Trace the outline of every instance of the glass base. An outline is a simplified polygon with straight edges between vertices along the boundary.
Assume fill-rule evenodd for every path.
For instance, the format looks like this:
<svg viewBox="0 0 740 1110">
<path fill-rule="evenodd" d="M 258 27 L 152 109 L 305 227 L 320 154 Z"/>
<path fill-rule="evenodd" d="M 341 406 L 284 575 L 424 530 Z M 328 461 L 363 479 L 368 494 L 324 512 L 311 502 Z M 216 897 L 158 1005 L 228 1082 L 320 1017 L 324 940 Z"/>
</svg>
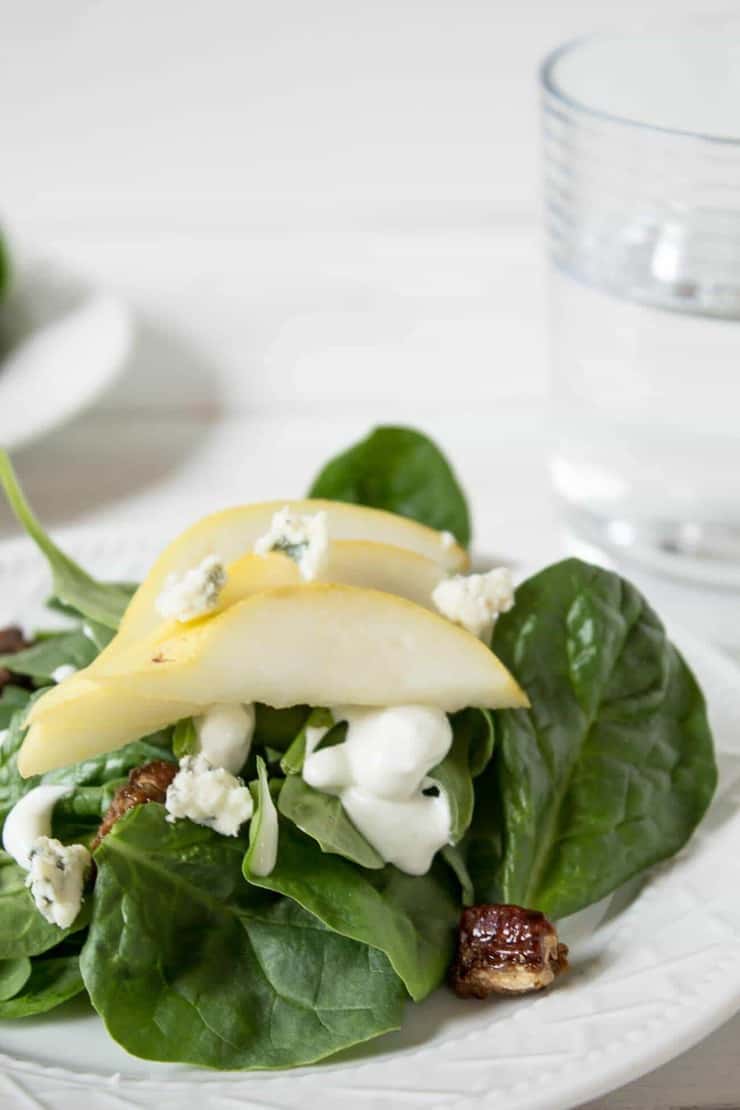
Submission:
<svg viewBox="0 0 740 1110">
<path fill-rule="evenodd" d="M 740 526 L 708 522 L 661 520 L 650 521 L 621 519 L 604 516 L 566 502 L 563 506 L 563 518 L 567 533 L 577 542 L 582 541 L 621 560 L 626 559 L 652 572 L 683 581 L 729 591 L 740 591 Z"/>
</svg>

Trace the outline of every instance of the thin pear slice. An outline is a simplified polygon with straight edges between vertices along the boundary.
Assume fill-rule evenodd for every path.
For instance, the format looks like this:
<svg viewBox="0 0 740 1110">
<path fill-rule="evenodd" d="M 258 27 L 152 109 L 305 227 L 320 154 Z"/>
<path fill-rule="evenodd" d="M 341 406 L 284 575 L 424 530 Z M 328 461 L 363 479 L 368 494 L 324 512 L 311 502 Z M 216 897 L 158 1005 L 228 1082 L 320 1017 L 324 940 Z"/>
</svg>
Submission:
<svg viewBox="0 0 740 1110">
<path fill-rule="evenodd" d="M 138 739 L 192 714 L 192 703 L 155 700 L 127 693 L 125 687 L 110 687 L 90 681 L 81 695 L 59 708 L 57 712 L 31 724 L 17 758 L 18 771 L 24 777 L 47 772 L 113 750 L 133 740 Z"/>
<path fill-rule="evenodd" d="M 345 540 L 330 542 L 327 581 L 375 589 L 394 594 L 433 610 L 432 592 L 446 573 L 437 563 L 412 551 L 390 545 L 360 540 Z M 283 586 L 300 585 L 302 581 L 296 562 L 280 552 L 263 556 L 248 554 L 230 565 L 227 581 L 215 609 L 188 627 L 196 627 L 238 602 L 262 591 Z M 143 652 L 154 652 L 156 644 L 180 634 L 184 627 L 175 620 L 162 621 L 144 642 L 117 644 L 117 637 L 90 666 L 51 690 L 32 706 L 29 719 L 36 720 L 55 710 L 57 706 L 80 693 L 88 679 L 125 670 L 132 651 L 140 661 Z"/>
<path fill-rule="evenodd" d="M 196 705 L 235 701 L 259 701 L 278 708 L 297 704 L 324 705 L 350 704 L 383 706 L 416 703 L 436 706 L 450 712 L 469 706 L 513 707 L 527 704 L 525 696 L 508 671 L 487 646 L 464 629 L 407 600 L 375 590 L 336 584 L 313 583 L 261 592 L 214 617 L 157 644 L 156 650 L 133 665 L 133 652 L 125 657 L 125 671 L 116 677 L 130 681 L 132 691 L 153 698 L 189 699 Z"/>
<path fill-rule="evenodd" d="M 107 751 L 168 722 L 200 712 L 214 702 L 259 701 L 279 708 L 297 704 L 324 705 L 375 705 L 426 704 L 451 712 L 473 705 L 493 708 L 527 706 L 526 696 L 503 665 L 485 645 L 463 629 L 410 601 L 377 591 L 332 584 L 310 584 L 262 592 L 158 645 L 156 652 L 125 673 L 87 680 L 84 693 L 32 723 L 18 759 L 22 775 L 35 774 Z"/>
<path fill-rule="evenodd" d="M 467 553 L 455 543 L 445 543 L 442 533 L 396 514 L 349 504 L 320 500 L 268 502 L 225 510 L 202 519 L 179 536 L 161 554 L 134 596 L 125 614 L 117 636 L 118 648 L 124 643 L 144 639 L 160 622 L 155 603 L 169 574 L 181 574 L 200 563 L 208 554 L 217 554 L 227 566 L 253 550 L 256 541 L 268 531 L 274 514 L 285 507 L 297 514 L 326 512 L 329 540 L 366 540 L 408 549 L 433 561 L 449 572 L 459 571 L 468 565 Z"/>
</svg>

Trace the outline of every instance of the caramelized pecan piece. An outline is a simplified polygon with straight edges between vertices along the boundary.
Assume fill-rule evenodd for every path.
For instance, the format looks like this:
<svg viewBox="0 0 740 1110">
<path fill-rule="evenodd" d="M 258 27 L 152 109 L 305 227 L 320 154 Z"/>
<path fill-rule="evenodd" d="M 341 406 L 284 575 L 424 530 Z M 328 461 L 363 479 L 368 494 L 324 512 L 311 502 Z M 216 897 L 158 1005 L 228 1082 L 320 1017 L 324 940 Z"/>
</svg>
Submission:
<svg viewBox="0 0 740 1110">
<path fill-rule="evenodd" d="M 132 770 L 129 775 L 128 782 L 118 789 L 91 845 L 90 850 L 94 851 L 113 826 L 127 811 L 136 806 L 152 802 L 164 803 L 168 787 L 178 772 L 178 764 L 163 760 L 155 760 Z"/>
<path fill-rule="evenodd" d="M 484 998 L 490 994 L 519 994 L 542 989 L 550 985 L 557 974 L 567 968 L 568 947 L 559 943 L 555 929 L 541 912 L 512 905 L 483 904 L 465 909 L 459 924 L 456 956 L 450 970 L 450 986 L 461 997 Z"/>
</svg>

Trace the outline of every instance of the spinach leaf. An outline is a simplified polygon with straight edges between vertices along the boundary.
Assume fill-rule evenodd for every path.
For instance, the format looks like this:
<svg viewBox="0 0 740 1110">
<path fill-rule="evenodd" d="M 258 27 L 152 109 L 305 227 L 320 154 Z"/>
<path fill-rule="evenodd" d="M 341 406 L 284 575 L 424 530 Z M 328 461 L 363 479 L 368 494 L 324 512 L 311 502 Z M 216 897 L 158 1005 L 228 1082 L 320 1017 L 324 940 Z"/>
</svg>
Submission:
<svg viewBox="0 0 740 1110">
<path fill-rule="evenodd" d="M 81 958 L 82 976 L 93 1003 L 114 1039 L 130 1052 L 148 1059 L 171 1060 L 218 1068 L 272 1068 L 306 1064 L 400 1026 L 404 988 L 381 952 L 336 934 L 292 902 L 259 891 L 244 882 L 240 868 L 246 845 L 244 838 L 227 838 L 187 821 L 168 824 L 163 807 L 154 803 L 131 810 L 114 828 L 95 853 L 98 872 L 93 920 Z"/>
<path fill-rule="evenodd" d="M 83 616 L 98 622 L 108 628 L 116 630 L 134 590 L 130 585 L 100 582 L 92 577 L 55 545 L 33 513 L 24 496 L 7 453 L 0 450 L 0 480 L 10 505 L 20 523 L 45 556 L 51 570 L 55 594 L 59 600 Z"/>
<path fill-rule="evenodd" d="M 288 748 L 281 762 L 281 769 L 285 775 L 301 774 L 305 757 L 306 741 L 306 729 L 311 728 L 326 728 L 331 729 L 335 723 L 331 711 L 325 708 L 318 707 L 311 710 L 300 731 Z"/>
<path fill-rule="evenodd" d="M 0 729 L 7 729 L 17 711 L 27 706 L 31 697 L 30 690 L 12 684 L 5 686 L 0 697 Z"/>
<path fill-rule="evenodd" d="M 441 854 L 443 859 L 453 871 L 460 885 L 462 902 L 465 907 L 475 903 L 475 894 L 473 884 L 467 866 L 464 853 L 460 845 L 448 845 L 442 847 Z"/>
<path fill-rule="evenodd" d="M 31 973 L 31 960 L 25 956 L 0 960 L 0 1001 L 4 1001 L 14 996 L 23 988 Z"/>
<path fill-rule="evenodd" d="M 703 696 L 689 668 L 668 640 L 661 622 L 634 587 L 613 573 L 571 558 L 548 568 L 517 589 L 517 606 L 498 620 L 492 646 L 503 662 L 513 670 L 531 698 L 532 709 L 499 711 L 496 715 L 498 750 L 493 771 L 478 780 L 474 852 L 468 857 L 478 899 L 513 902 L 539 909 L 558 919 L 598 900 L 642 870 L 674 854 L 686 842 L 708 806 L 716 785 L 716 767 Z M 490 825 L 498 810 L 502 826 L 487 842 L 478 822 Z"/>
<path fill-rule="evenodd" d="M 323 852 L 337 854 L 365 868 L 378 869 L 384 866 L 382 858 L 355 827 L 343 809 L 340 799 L 316 790 L 304 782 L 300 775 L 289 775 L 285 781 L 278 799 L 278 811 L 319 844 Z"/>
<path fill-rule="evenodd" d="M 32 646 L 14 654 L 0 655 L 0 667 L 4 667 L 16 674 L 26 675 L 49 683 L 54 682 L 53 674 L 60 666 L 71 665 L 79 670 L 91 663 L 98 653 L 94 644 L 80 629 L 46 636 Z"/>
<path fill-rule="evenodd" d="M 186 756 L 195 754 L 199 748 L 199 741 L 193 718 L 183 718 L 176 723 L 173 730 L 172 747 L 174 756 L 179 760 Z"/>
<path fill-rule="evenodd" d="M 257 876 L 251 873 L 245 860 L 244 875 L 251 884 L 285 895 L 316 916 L 331 929 L 345 936 L 380 949 L 385 954 L 415 1001 L 423 998 L 442 982 L 451 956 L 453 930 L 458 914 L 458 905 L 445 869 L 436 866 L 425 876 L 411 877 L 390 866 L 379 872 L 362 870 L 336 855 L 324 854 L 315 842 L 302 834 L 289 822 L 281 820 L 277 864 L 268 876 Z"/>
<path fill-rule="evenodd" d="M 64 937 L 85 927 L 90 916 L 90 898 L 86 899 L 80 913 L 70 929 L 62 930 L 45 920 L 39 912 L 26 886 L 26 874 L 6 852 L 0 852 L 0 959 L 6 960 L 36 955 L 47 951 L 61 941 Z"/>
<path fill-rule="evenodd" d="M 309 706 L 296 706 L 283 709 L 276 709 L 258 702 L 255 706 L 255 719 L 254 744 L 261 747 L 269 747 L 276 751 L 285 752 L 290 746 L 302 729 L 310 713 Z"/>
<path fill-rule="evenodd" d="M 326 464 L 312 484 L 308 496 L 358 504 L 390 511 L 410 518 L 436 529 L 450 531 L 463 546 L 469 546 L 471 535 L 471 521 L 466 499 L 449 463 L 437 446 L 426 436 L 412 428 L 384 426 L 376 428 L 364 439 Z"/>
<path fill-rule="evenodd" d="M 473 776 L 480 773 L 490 759 L 493 751 L 493 731 L 491 717 L 488 711 L 472 708 L 455 714 L 451 719 L 453 742 L 445 759 L 429 772 L 429 779 L 444 792 L 450 809 L 451 823 L 450 843 L 455 846 L 467 832 L 473 816 L 474 804 Z"/>
<path fill-rule="evenodd" d="M 50 1011 L 84 991 L 84 987 L 79 968 L 79 960 L 77 956 L 52 957 L 33 960 L 29 977 L 22 989 L 12 997 L 0 1002 L 0 1019 L 15 1019 L 36 1015 Z"/>
</svg>

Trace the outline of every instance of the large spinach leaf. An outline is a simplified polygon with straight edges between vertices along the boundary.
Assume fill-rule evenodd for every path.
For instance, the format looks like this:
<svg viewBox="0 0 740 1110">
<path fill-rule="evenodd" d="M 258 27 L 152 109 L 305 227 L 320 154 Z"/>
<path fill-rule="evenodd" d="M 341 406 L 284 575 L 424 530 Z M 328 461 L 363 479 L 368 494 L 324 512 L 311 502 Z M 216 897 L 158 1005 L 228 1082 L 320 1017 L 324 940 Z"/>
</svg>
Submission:
<svg viewBox="0 0 740 1110">
<path fill-rule="evenodd" d="M 316 790 L 304 782 L 300 775 L 294 774 L 288 776 L 283 785 L 278 800 L 278 811 L 316 841 L 324 852 L 338 854 L 364 868 L 377 869 L 384 867 L 382 858 L 355 827 L 346 814 L 339 798 Z"/>
<path fill-rule="evenodd" d="M 152 804 L 135 809 L 116 825 L 95 854 L 98 871 L 93 922 L 80 960 L 83 978 L 94 1005 L 115 1040 L 140 1057 L 224 1068 L 270 1068 L 306 1064 L 400 1026 L 404 988 L 381 952 L 334 933 L 294 903 L 257 890 L 244 882 L 240 868 L 246 845 L 243 838 L 226 838 L 186 821 L 169 825 L 162 806 Z"/>
<path fill-rule="evenodd" d="M 244 873 L 250 883 L 286 896 L 296 902 L 338 933 L 383 950 L 415 1001 L 425 997 L 442 981 L 451 956 L 452 934 L 460 910 L 445 868 L 436 865 L 426 876 L 411 877 L 390 866 L 379 872 L 361 870 L 340 856 L 323 853 L 315 841 L 303 835 L 288 821 L 281 821 L 277 864 L 268 876 L 254 876 L 245 861 Z"/>
<path fill-rule="evenodd" d="M 34 959 L 31 964 L 30 975 L 20 990 L 10 998 L 0 1001 L 0 1020 L 22 1018 L 36 1015 L 50 1011 L 84 991 L 84 987 L 79 968 L 79 961 L 77 955 Z"/>
<path fill-rule="evenodd" d="M 548 568 L 518 588 L 516 608 L 498 620 L 492 647 L 516 675 L 531 699 L 531 709 L 499 711 L 496 715 L 497 755 L 491 769 L 478 781 L 476 815 L 468 861 L 479 899 L 516 902 L 561 918 L 599 899 L 635 874 L 680 850 L 705 812 L 717 783 L 714 756 L 703 696 L 689 668 L 668 640 L 662 624 L 635 588 L 614 573 L 571 559 Z"/>
<path fill-rule="evenodd" d="M 133 593 L 133 587 L 127 584 L 106 583 L 96 580 L 59 549 L 45 531 L 27 503 L 7 453 L 0 450 L 0 480 L 9 503 L 20 523 L 47 559 L 52 575 L 54 592 L 58 599 L 78 613 L 111 629 L 116 629 Z"/>
<path fill-rule="evenodd" d="M 312 484 L 308 496 L 353 503 L 390 511 L 410 518 L 437 529 L 451 532 L 462 545 L 468 547 L 471 537 L 471 520 L 465 496 L 448 461 L 436 445 L 426 436 L 411 428 L 386 426 L 376 428 L 367 437 L 326 464 Z"/>
<path fill-rule="evenodd" d="M 0 959 L 6 960 L 36 955 L 47 951 L 59 943 L 64 937 L 85 927 L 90 915 L 90 898 L 86 898 L 79 916 L 70 929 L 62 930 L 45 920 L 39 912 L 26 886 L 26 874 L 6 852 L 0 852 Z"/>
</svg>

